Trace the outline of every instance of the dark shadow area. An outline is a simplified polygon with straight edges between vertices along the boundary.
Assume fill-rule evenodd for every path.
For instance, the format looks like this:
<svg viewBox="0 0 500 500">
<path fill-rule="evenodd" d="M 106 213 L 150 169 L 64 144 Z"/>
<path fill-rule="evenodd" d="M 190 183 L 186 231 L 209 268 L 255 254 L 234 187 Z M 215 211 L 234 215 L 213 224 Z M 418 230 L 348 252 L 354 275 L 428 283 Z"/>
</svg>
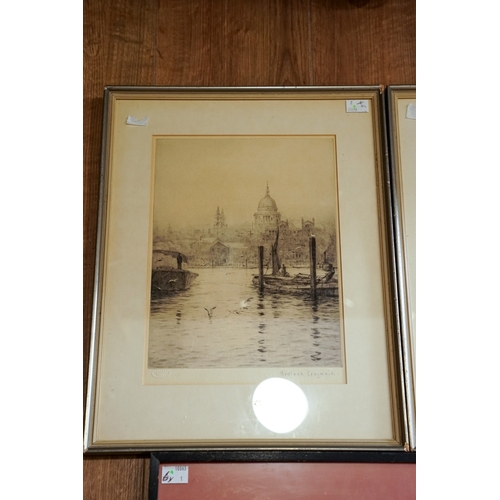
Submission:
<svg viewBox="0 0 500 500">
<path fill-rule="evenodd" d="M 357 8 L 366 8 L 373 9 L 378 8 L 382 6 L 386 3 L 387 3 L 387 0 L 347 0 L 349 4 Z"/>
</svg>

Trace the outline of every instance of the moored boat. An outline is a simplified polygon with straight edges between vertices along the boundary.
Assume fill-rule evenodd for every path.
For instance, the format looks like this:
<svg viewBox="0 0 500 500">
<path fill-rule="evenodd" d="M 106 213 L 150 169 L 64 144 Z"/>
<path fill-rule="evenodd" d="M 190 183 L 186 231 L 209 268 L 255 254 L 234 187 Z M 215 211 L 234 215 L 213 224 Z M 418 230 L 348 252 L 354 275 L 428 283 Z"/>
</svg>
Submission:
<svg viewBox="0 0 500 500">
<path fill-rule="evenodd" d="M 310 263 L 311 275 L 299 273 L 294 276 L 290 276 L 286 269 L 285 265 L 281 264 L 278 254 L 279 228 L 278 229 L 275 241 L 271 247 L 272 275 L 263 275 L 263 246 L 259 247 L 259 275 L 254 275 L 251 283 L 262 291 L 269 291 L 274 293 L 302 294 L 307 293 L 319 296 L 338 297 L 339 293 L 338 288 L 338 280 L 335 267 L 330 263 L 325 262 L 322 267 L 327 272 L 323 277 L 316 278 L 316 243 L 315 236 L 310 235 Z"/>
<path fill-rule="evenodd" d="M 158 249 L 153 251 L 153 262 L 151 288 L 152 295 L 155 296 L 181 291 L 188 289 L 193 281 L 198 275 L 198 274 L 182 268 L 182 264 L 187 262 L 187 257 L 183 254 L 174 250 L 160 250 Z M 167 256 L 173 258 L 177 263 L 177 269 L 170 265 L 170 260 L 164 258 Z"/>
<path fill-rule="evenodd" d="M 271 292 L 293 294 L 298 294 L 311 293 L 311 279 L 309 275 L 300 273 L 292 277 L 286 277 L 271 275 L 263 275 L 263 290 Z M 323 277 L 316 279 L 316 294 L 321 296 L 338 297 L 338 280 L 336 276 L 332 276 L 328 281 L 324 278 L 328 278 L 328 274 Z M 259 287 L 259 275 L 254 275 L 252 281 L 253 285 Z"/>
</svg>

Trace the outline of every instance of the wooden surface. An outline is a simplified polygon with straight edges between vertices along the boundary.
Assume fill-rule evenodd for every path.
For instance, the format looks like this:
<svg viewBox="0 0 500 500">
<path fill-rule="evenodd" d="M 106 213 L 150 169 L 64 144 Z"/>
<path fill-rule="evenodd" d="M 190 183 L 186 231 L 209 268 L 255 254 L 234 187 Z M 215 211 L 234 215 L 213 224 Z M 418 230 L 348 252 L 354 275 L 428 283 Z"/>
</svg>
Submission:
<svg viewBox="0 0 500 500">
<path fill-rule="evenodd" d="M 96 238 L 103 103 L 103 90 L 106 85 L 177 85 L 182 86 L 315 85 L 416 84 L 415 0 L 106 0 L 84 0 L 84 280 L 84 367 L 88 364 Z M 148 465 L 148 457 L 84 457 L 84 499 L 142 499 L 147 484 L 144 480 Z"/>
</svg>

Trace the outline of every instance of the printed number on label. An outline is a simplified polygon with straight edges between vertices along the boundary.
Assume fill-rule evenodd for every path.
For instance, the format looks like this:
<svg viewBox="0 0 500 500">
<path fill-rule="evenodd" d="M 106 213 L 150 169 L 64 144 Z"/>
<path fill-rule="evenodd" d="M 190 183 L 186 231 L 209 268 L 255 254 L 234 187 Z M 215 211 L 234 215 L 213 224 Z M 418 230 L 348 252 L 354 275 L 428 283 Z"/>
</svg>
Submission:
<svg viewBox="0 0 500 500">
<path fill-rule="evenodd" d="M 173 484 L 188 483 L 188 466 L 168 465 L 162 465 L 161 470 L 161 484 Z"/>
</svg>

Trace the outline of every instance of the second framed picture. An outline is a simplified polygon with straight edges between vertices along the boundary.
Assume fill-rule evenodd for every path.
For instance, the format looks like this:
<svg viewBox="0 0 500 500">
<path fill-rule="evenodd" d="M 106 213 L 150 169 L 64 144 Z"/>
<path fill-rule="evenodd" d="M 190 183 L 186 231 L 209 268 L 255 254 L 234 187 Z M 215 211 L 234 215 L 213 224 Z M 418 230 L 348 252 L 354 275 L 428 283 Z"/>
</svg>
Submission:
<svg viewBox="0 0 500 500">
<path fill-rule="evenodd" d="M 401 333 L 404 361 L 410 443 L 411 449 L 416 449 L 416 86 L 389 86 L 386 91 L 387 100 L 389 141 L 390 145 L 392 198 L 394 205 L 395 235 Z"/>
<path fill-rule="evenodd" d="M 101 199 L 85 447 L 89 451 L 247 449 L 408 450 L 408 426 L 404 379 L 404 355 L 394 298 L 397 288 L 383 105 L 379 87 L 279 89 L 208 89 L 115 87 L 106 89 Z"/>
</svg>

